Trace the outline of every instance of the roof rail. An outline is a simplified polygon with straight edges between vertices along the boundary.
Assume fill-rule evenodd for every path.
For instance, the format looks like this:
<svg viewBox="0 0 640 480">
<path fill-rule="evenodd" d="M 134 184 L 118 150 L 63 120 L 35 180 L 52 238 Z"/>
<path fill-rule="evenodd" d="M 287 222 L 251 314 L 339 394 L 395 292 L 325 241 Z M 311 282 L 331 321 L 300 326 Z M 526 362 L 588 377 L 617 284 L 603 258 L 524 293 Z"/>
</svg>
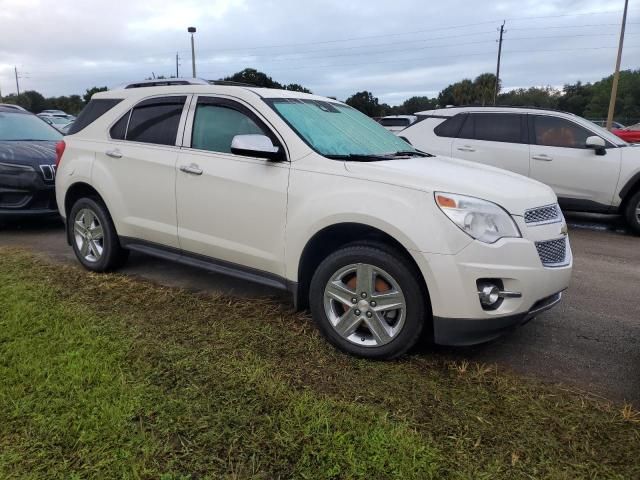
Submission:
<svg viewBox="0 0 640 480">
<path fill-rule="evenodd" d="M 122 88 L 128 89 L 149 87 L 166 86 L 189 85 L 209 85 L 209 82 L 205 80 L 196 78 L 170 78 L 168 79 L 155 79 L 147 80 L 126 84 Z"/>
<path fill-rule="evenodd" d="M 231 81 L 223 80 L 210 80 L 209 83 L 213 85 L 226 86 L 239 86 L 243 87 L 260 88 L 256 85 L 250 84 L 248 83 Z"/>
<path fill-rule="evenodd" d="M 466 104 L 464 105 L 447 105 L 446 107 L 436 108 L 439 109 L 446 109 L 469 108 L 505 108 L 522 109 L 526 109 L 546 111 L 550 111 L 567 114 L 576 116 L 573 113 L 558 109 L 548 107 L 528 106 L 524 105 L 520 106 L 516 105 L 506 105 L 502 104 L 490 105 L 480 105 Z"/>
</svg>

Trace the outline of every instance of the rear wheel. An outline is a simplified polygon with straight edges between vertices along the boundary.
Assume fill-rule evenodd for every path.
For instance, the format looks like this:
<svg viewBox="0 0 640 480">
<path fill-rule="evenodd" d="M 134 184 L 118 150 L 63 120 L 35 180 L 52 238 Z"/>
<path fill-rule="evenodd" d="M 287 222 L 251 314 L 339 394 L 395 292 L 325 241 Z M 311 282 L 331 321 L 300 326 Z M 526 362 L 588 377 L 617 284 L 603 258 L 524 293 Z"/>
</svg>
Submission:
<svg viewBox="0 0 640 480">
<path fill-rule="evenodd" d="M 388 359 L 402 355 L 418 341 L 426 319 L 427 304 L 419 282 L 417 269 L 401 254 L 383 245 L 355 244 L 341 249 L 328 256 L 320 265 L 313 276 L 310 291 L 310 302 L 313 318 L 319 329 L 329 342 L 341 350 L 351 354 L 367 358 Z"/>
<path fill-rule="evenodd" d="M 75 202 L 70 211 L 68 221 L 69 236 L 76 256 L 85 268 L 98 272 L 103 272 L 115 269 L 124 264 L 128 256 L 128 251 L 122 249 L 112 220 L 104 204 L 96 198 L 81 198 Z"/>
<path fill-rule="evenodd" d="M 632 196 L 627 204 L 625 211 L 626 222 L 630 228 L 636 235 L 640 235 L 640 190 Z"/>
</svg>

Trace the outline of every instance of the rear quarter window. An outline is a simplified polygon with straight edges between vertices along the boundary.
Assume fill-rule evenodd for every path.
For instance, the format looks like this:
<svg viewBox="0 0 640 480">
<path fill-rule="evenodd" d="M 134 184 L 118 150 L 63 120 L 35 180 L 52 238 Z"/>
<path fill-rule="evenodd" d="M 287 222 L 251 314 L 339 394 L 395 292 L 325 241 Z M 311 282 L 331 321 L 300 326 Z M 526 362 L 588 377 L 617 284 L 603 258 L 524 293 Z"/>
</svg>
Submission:
<svg viewBox="0 0 640 480">
<path fill-rule="evenodd" d="M 452 117 L 444 121 L 434 128 L 434 132 L 437 136 L 444 137 L 456 137 L 458 134 L 466 117 L 466 114 L 457 114 Z"/>
<path fill-rule="evenodd" d="M 81 112 L 68 131 L 68 135 L 72 135 L 79 132 L 95 121 L 122 101 L 122 99 L 91 99 L 89 102 Z"/>
</svg>

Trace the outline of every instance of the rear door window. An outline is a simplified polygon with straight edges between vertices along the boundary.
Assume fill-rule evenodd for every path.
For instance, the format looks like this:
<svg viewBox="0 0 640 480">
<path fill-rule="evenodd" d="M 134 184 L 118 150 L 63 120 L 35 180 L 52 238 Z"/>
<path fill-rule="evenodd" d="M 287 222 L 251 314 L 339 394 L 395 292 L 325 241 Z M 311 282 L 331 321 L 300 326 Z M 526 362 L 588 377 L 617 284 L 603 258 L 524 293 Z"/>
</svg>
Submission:
<svg viewBox="0 0 640 480">
<path fill-rule="evenodd" d="M 483 113 L 470 113 L 468 116 L 458 136 L 460 138 L 509 143 L 526 143 L 526 128 L 524 128 L 524 118 L 521 114 Z"/>
<path fill-rule="evenodd" d="M 148 99 L 141 102 L 134 107 L 131 112 L 124 116 L 112 127 L 111 134 L 112 138 L 121 138 L 125 127 L 124 140 L 161 145 L 175 145 L 181 116 L 187 96 L 175 96 Z M 124 123 L 128 117 L 128 125 Z"/>
</svg>

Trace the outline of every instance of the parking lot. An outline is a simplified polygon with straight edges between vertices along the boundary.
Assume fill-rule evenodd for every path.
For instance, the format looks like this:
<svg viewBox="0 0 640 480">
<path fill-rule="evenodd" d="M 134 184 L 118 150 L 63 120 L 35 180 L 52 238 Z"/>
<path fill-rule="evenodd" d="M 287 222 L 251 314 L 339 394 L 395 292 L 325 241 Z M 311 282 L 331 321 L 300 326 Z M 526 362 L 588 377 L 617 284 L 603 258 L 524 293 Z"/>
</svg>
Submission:
<svg viewBox="0 0 640 480">
<path fill-rule="evenodd" d="M 586 391 L 617 401 L 627 401 L 640 406 L 640 308 L 637 301 L 640 282 L 640 258 L 639 239 L 626 233 L 617 219 L 595 215 L 574 214 L 567 216 L 575 262 L 571 286 L 560 305 L 519 329 L 496 341 L 479 346 L 466 348 L 446 348 L 421 346 L 418 355 L 440 355 L 447 358 L 497 364 L 518 373 L 553 382 L 560 382 L 568 388 Z M 279 291 L 271 290 L 231 278 L 133 253 L 123 272 L 165 285 L 212 292 L 217 291 L 243 296 L 282 295 Z M 72 251 L 66 244 L 61 225 L 56 222 L 7 225 L 0 232 L 0 246 L 21 246 L 60 262 L 77 264 Z"/>
</svg>

